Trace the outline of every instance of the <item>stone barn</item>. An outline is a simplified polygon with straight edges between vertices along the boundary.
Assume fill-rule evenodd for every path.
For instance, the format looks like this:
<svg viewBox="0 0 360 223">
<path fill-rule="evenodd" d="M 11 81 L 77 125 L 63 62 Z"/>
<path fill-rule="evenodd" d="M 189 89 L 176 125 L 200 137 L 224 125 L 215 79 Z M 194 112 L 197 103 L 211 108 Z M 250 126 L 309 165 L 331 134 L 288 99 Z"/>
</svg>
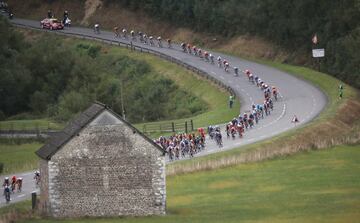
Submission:
<svg viewBox="0 0 360 223">
<path fill-rule="evenodd" d="M 102 104 L 95 103 L 67 125 L 63 130 L 49 139 L 48 143 L 39 149 L 36 153 L 40 158 L 41 188 L 39 207 L 44 214 L 58 218 L 93 216 L 131 216 L 164 215 L 166 211 L 165 158 L 164 150 L 115 113 Z"/>
</svg>

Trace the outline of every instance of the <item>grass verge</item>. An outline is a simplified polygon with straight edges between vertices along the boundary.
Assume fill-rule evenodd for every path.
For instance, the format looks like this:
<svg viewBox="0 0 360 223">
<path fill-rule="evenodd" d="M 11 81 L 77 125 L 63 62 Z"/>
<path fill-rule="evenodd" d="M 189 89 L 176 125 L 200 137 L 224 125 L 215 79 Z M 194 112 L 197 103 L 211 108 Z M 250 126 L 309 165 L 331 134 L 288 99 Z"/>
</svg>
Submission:
<svg viewBox="0 0 360 223">
<path fill-rule="evenodd" d="M 26 171 L 34 169 L 38 167 L 38 159 L 36 155 L 35 156 L 35 151 L 39 149 L 43 144 L 36 142 L 31 143 L 27 143 L 18 145 L 14 144 L 0 143 L 0 163 L 4 163 L 4 169 L 2 174 L 6 174 L 19 172 Z"/>
<path fill-rule="evenodd" d="M 79 219 L 63 220 L 58 222 L 95 222 L 99 223 L 126 222 L 241 222 L 356 222 L 360 217 L 360 178 L 357 177 L 360 172 L 360 145 L 355 146 L 339 146 L 328 150 L 303 152 L 291 157 L 256 163 L 244 164 L 208 172 L 207 171 L 168 177 L 167 182 L 168 192 L 167 215 L 162 217 L 116 218 L 100 219 Z M 41 219 L 36 217 L 24 222 L 53 222 L 53 219 Z"/>
<path fill-rule="evenodd" d="M 31 203 L 30 199 L 25 201 L 13 204 L 10 204 L 4 207 L 0 208 L 0 221 L 1 223 L 16 222 L 21 219 L 31 218 L 29 217 L 32 216 L 31 209 Z"/>
</svg>

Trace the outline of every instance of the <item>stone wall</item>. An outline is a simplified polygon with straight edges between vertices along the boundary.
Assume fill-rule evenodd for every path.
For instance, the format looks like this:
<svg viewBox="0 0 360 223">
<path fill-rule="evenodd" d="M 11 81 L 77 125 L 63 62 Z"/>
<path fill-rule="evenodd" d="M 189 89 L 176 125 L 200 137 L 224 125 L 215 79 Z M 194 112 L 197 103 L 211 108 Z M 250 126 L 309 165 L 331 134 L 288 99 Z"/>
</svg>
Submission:
<svg viewBox="0 0 360 223">
<path fill-rule="evenodd" d="M 133 216 L 156 215 L 165 215 L 166 201 L 165 168 L 165 158 L 160 150 L 126 125 L 105 111 L 105 112 L 96 119 L 56 153 L 48 163 L 49 169 L 49 213 L 55 217 L 109 216 L 118 216 L 129 215 Z"/>
</svg>

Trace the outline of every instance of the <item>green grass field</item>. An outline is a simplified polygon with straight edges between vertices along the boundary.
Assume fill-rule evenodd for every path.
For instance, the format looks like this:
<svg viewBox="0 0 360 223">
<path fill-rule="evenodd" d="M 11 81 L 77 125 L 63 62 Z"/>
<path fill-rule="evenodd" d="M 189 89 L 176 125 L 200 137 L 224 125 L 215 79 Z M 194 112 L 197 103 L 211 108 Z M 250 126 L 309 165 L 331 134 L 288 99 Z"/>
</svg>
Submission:
<svg viewBox="0 0 360 223">
<path fill-rule="evenodd" d="M 61 129 L 65 126 L 64 125 L 48 119 L 34 119 L 30 120 L 15 120 L 1 121 L 0 124 L 0 130 L 35 130 L 33 129 L 45 130 L 49 129 L 56 130 Z"/>
<path fill-rule="evenodd" d="M 312 151 L 289 157 L 256 163 L 238 165 L 233 167 L 176 176 L 167 177 L 167 215 L 162 217 L 124 218 L 92 219 L 58 221 L 61 222 L 97 222 L 101 223 L 122 222 L 229 222 L 324 222 L 357 222 L 360 218 L 360 177 L 360 146 L 343 146 L 321 151 Z M 24 222 L 54 222 L 50 219 L 43 220 L 36 218 Z"/>
<path fill-rule="evenodd" d="M 4 163 L 4 169 L 2 174 L 15 173 L 32 170 L 38 167 L 38 159 L 34 152 L 39 149 L 43 145 L 40 143 L 31 143 L 16 145 L 18 144 L 6 144 L 0 143 L 0 163 Z"/>
</svg>

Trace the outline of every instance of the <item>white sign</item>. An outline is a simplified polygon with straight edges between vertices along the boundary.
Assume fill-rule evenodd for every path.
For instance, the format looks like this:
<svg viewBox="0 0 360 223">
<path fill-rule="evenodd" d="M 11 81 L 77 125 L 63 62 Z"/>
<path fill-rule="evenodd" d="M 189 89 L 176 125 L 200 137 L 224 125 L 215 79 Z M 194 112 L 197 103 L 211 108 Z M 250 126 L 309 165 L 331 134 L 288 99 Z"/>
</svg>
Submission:
<svg viewBox="0 0 360 223">
<path fill-rule="evenodd" d="M 325 56 L 325 50 L 323 49 L 313 49 L 312 52 L 312 54 L 314 58 L 323 57 Z"/>
</svg>

